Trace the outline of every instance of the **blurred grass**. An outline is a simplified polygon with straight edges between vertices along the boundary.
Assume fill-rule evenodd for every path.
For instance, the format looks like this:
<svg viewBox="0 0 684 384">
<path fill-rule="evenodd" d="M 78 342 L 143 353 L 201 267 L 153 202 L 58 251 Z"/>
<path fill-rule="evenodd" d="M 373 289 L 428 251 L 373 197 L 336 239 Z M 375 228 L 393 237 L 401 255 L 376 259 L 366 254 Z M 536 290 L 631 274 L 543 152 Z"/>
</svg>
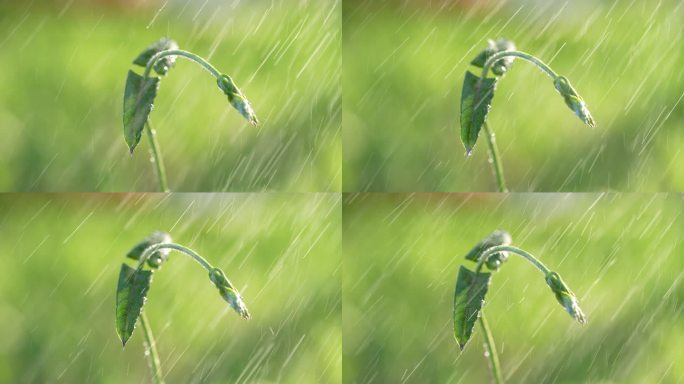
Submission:
<svg viewBox="0 0 684 384">
<path fill-rule="evenodd" d="M 684 5 L 679 1 L 656 2 L 496 2 L 478 11 L 452 7 L 397 7 L 388 2 L 355 1 L 343 4 L 343 27 L 344 191 L 493 191 L 496 187 L 487 159 L 486 145 L 480 140 L 471 159 L 466 158 L 459 136 L 460 96 L 463 77 L 471 59 L 486 46 L 486 39 L 502 36 L 514 40 L 519 49 L 536 55 L 569 78 L 586 101 L 599 126 L 593 130 L 583 125 L 564 104 L 547 77 L 530 65 L 516 60 L 511 71 L 499 84 L 488 120 L 496 133 L 509 186 L 513 191 L 681 191 L 684 187 L 683 148 L 684 144 L 684 105 L 682 89 L 684 73 L 683 29 Z"/>
<path fill-rule="evenodd" d="M 0 2 L 0 137 L 0 191 L 157 191 L 156 178 L 149 158 L 146 137 L 134 155 L 130 157 L 123 139 L 122 114 L 123 87 L 132 60 L 148 45 L 165 34 L 177 40 L 181 47 L 207 58 L 219 69 L 231 75 L 251 101 L 263 125 L 251 128 L 230 105 L 211 77 L 198 66 L 181 59 L 163 82 L 150 120 L 158 132 L 172 191 L 333 191 L 341 189 L 340 43 L 339 8 L 336 1 L 300 2 L 285 1 L 243 2 L 233 5 L 187 3 L 185 7 L 157 6 L 124 9 L 62 5 L 58 7 L 35 2 Z"/>
<path fill-rule="evenodd" d="M 490 373 L 483 352 L 481 331 L 477 329 L 461 355 L 454 339 L 452 316 L 453 292 L 459 265 L 474 266 L 462 259 L 469 249 L 497 227 L 511 231 L 513 243 L 539 257 L 550 269 L 558 271 L 578 296 L 590 322 L 581 327 L 559 306 L 538 270 L 514 255 L 494 276 L 484 308 L 499 351 L 504 377 L 513 383 L 675 383 L 684 380 L 683 352 L 678 346 L 684 343 L 681 321 L 684 298 L 682 246 L 682 197 L 677 195 L 561 194 L 516 194 L 507 196 L 491 194 L 350 194 L 343 203 L 344 268 L 343 275 L 343 373 L 346 383 L 489 383 Z"/>
<path fill-rule="evenodd" d="M 79 194 L 59 195 L 31 194 L 0 196 L 0 244 L 2 265 L 0 280 L 0 383 L 140 383 L 150 381 L 143 353 L 141 331 L 138 327 L 124 350 L 115 332 L 114 301 L 119 268 L 127 251 L 155 228 L 170 231 L 176 241 L 193 248 L 223 270 L 241 292 L 253 316 L 249 321 L 242 320 L 223 301 L 203 270 L 194 261 L 176 252 L 155 276 L 145 308 L 158 343 L 164 372 L 169 383 L 266 383 L 339 382 L 341 376 L 340 197 L 332 194 L 292 195 L 251 194 L 247 195 L 178 194 L 170 195 Z"/>
</svg>

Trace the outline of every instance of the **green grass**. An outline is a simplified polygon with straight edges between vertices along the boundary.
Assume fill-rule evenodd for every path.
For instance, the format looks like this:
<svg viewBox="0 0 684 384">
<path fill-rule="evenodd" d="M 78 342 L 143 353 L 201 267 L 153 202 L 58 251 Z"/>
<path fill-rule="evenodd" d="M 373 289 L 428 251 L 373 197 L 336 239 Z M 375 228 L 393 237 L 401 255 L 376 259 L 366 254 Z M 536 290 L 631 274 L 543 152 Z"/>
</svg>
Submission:
<svg viewBox="0 0 684 384">
<path fill-rule="evenodd" d="M 172 253 L 168 262 L 155 274 L 145 310 L 155 333 L 164 372 L 169 383 L 192 382 L 212 383 L 339 382 L 341 376 L 340 197 L 328 194 L 274 196 L 269 194 L 232 195 L 178 194 L 173 196 L 112 194 L 66 195 L 29 194 L 0 196 L 0 246 L 3 256 L 0 277 L 0 382 L 78 382 L 101 383 L 148 382 L 149 374 L 143 355 L 142 334 L 139 326 L 123 350 L 115 328 L 115 292 L 120 266 L 127 251 L 155 228 L 170 231 L 176 240 L 193 248 L 222 269 L 241 292 L 252 314 L 252 320 L 241 320 L 220 297 L 202 268 L 184 255 Z"/>
<path fill-rule="evenodd" d="M 388 195 L 360 194 L 347 196 L 344 203 L 343 352 L 345 382 L 410 383 L 489 383 L 490 374 L 484 354 L 481 330 L 476 328 L 472 339 L 461 355 L 453 335 L 452 306 L 458 265 L 474 266 L 463 257 L 478 241 L 498 227 L 511 231 L 513 243 L 540 258 L 548 267 L 560 273 L 576 294 L 589 322 L 581 327 L 558 304 L 538 270 L 514 255 L 493 278 L 484 309 L 500 353 L 503 375 L 511 383 L 610 383 L 678 382 L 684 379 L 681 345 L 684 341 L 681 325 L 683 289 L 682 199 L 678 196 L 652 195 L 549 194 L 545 195 L 441 194 Z"/>
<path fill-rule="evenodd" d="M 682 2 L 664 1 L 656 7 L 646 2 L 606 4 L 571 2 L 564 8 L 551 2 L 547 7 L 511 5 L 495 11 L 472 12 L 457 8 L 436 10 L 412 7 L 393 7 L 355 1 L 345 6 L 343 20 L 344 191 L 493 191 L 497 189 L 487 159 L 486 144 L 480 139 L 471 159 L 466 158 L 459 137 L 460 96 L 463 77 L 471 59 L 486 46 L 486 38 L 506 37 L 513 40 L 519 49 L 533 54 L 551 65 L 555 71 L 568 77 L 587 103 L 598 125 L 594 130 L 583 125 L 564 104 L 550 80 L 534 67 L 518 60 L 499 85 L 488 120 L 497 137 L 509 188 L 513 191 L 584 191 L 607 190 L 636 191 L 676 191 L 684 189 L 684 168 L 675 166 L 684 160 L 681 148 L 684 144 L 684 113 L 681 85 L 684 81 L 682 41 L 684 32 L 678 27 L 684 13 Z"/>
<path fill-rule="evenodd" d="M 133 59 L 148 45 L 165 34 L 177 40 L 182 47 L 209 59 L 220 70 L 230 74 L 251 101 L 263 125 L 253 129 L 231 106 L 212 78 L 195 65 L 181 59 L 162 84 L 150 119 L 158 132 L 171 189 L 177 191 L 335 191 L 341 188 L 340 42 L 339 7 L 334 1 L 316 2 L 294 8 L 287 1 L 261 5 L 241 4 L 236 8 L 178 9 L 165 7 L 147 30 L 158 8 L 120 10 L 72 6 L 60 16 L 60 9 L 36 5 L 0 6 L 0 83 L 0 178 L 0 191 L 157 191 L 156 180 L 145 137 L 133 157 L 129 155 L 123 137 L 122 112 L 123 91 L 127 73 Z"/>
</svg>

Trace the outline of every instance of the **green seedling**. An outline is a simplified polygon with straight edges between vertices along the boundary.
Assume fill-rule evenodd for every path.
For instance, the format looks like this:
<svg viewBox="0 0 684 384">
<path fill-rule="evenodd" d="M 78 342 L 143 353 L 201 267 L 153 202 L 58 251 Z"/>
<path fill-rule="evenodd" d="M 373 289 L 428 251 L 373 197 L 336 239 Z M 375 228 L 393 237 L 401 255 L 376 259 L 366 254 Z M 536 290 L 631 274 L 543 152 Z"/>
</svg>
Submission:
<svg viewBox="0 0 684 384">
<path fill-rule="evenodd" d="M 144 50 L 132 63 L 145 68 L 142 76 L 131 70 L 128 73 L 124 95 L 123 112 L 124 137 L 131 154 L 140 142 L 143 130 L 146 130 L 150 143 L 151 161 L 155 164 L 160 190 L 164 192 L 168 192 L 168 187 L 165 170 L 161 153 L 156 137 L 156 132 L 150 125 L 149 118 L 159 86 L 161 80 L 175 64 L 176 58 L 181 57 L 188 59 L 198 64 L 208 71 L 216 80 L 218 87 L 227 97 L 230 104 L 252 125 L 257 126 L 258 120 L 250 103 L 228 75 L 222 74 L 206 60 L 191 52 L 180 50 L 176 42 L 167 38 L 162 38 Z M 161 77 L 150 76 L 152 70 Z"/>
<path fill-rule="evenodd" d="M 163 383 L 163 377 L 160 362 L 155 343 L 148 320 L 143 310 L 154 272 L 159 270 L 163 263 L 167 261 L 171 250 L 175 250 L 191 257 L 208 271 L 209 279 L 218 290 L 220 295 L 242 318 L 249 319 L 250 315 L 248 310 L 239 293 L 231 283 L 221 269 L 213 266 L 205 259 L 193 250 L 179 244 L 173 243 L 170 234 L 159 231 L 155 231 L 136 245 L 125 256 L 138 261 L 137 267 L 133 268 L 126 263 L 122 263 L 118 281 L 116 297 L 116 327 L 117 333 L 124 347 L 132 335 L 138 319 L 143 330 L 145 353 L 154 383 Z"/>
<path fill-rule="evenodd" d="M 546 64 L 534 56 L 525 52 L 517 51 L 513 42 L 505 39 L 497 39 L 496 41 L 488 40 L 488 47 L 479 54 L 470 64 L 483 69 L 479 78 L 470 71 L 466 71 L 462 88 L 460 126 L 461 124 L 461 139 L 466 151 L 466 155 L 470 156 L 479 136 L 483 129 L 488 143 L 489 156 L 498 188 L 500 192 L 507 192 L 503 171 L 494 134 L 487 124 L 487 115 L 491 107 L 495 90 L 498 82 L 511 68 L 514 58 L 519 58 L 535 65 L 552 79 L 554 87 L 563 98 L 566 104 L 584 123 L 593 128 L 596 124 L 584 101 L 572 86 L 567 78 L 556 73 Z M 487 77 L 490 70 L 495 77 Z"/>
<path fill-rule="evenodd" d="M 472 335 L 475 322 L 479 322 L 485 341 L 484 345 L 492 374 L 496 383 L 503 383 L 498 357 L 491 332 L 482 310 L 493 272 L 498 271 L 507 260 L 511 253 L 521 256 L 532 264 L 543 273 L 545 281 L 550 288 L 556 299 L 560 303 L 573 319 L 584 325 L 587 321 L 586 316 L 581 309 L 575 295 L 561 278 L 559 274 L 550 270 L 540 261 L 528 252 L 510 245 L 512 240 L 510 234 L 501 230 L 496 230 L 480 242 L 465 256 L 466 260 L 477 263 L 474 271 L 462 265 L 459 270 L 455 289 L 453 314 L 455 338 L 461 351 L 470 339 Z M 482 272 L 483 267 L 492 272 Z"/>
</svg>

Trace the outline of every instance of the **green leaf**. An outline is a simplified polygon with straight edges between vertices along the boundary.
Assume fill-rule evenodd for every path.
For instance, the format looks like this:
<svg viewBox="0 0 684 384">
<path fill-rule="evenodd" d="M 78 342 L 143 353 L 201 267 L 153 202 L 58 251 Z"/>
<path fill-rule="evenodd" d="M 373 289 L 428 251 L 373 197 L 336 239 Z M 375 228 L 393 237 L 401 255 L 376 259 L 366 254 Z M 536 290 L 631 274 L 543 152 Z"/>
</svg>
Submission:
<svg viewBox="0 0 684 384">
<path fill-rule="evenodd" d="M 156 54 L 162 51 L 169 50 L 177 50 L 179 47 L 177 43 L 173 40 L 165 37 L 162 38 L 149 46 L 143 51 L 140 54 L 133 62 L 133 64 L 145 67 L 150 59 Z M 153 68 L 159 75 L 165 75 L 175 64 L 176 56 L 166 56 L 156 61 Z"/>
<path fill-rule="evenodd" d="M 472 334 L 473 328 L 480 314 L 491 278 L 491 273 L 481 272 L 479 274 L 461 266 L 458 274 L 454 296 L 454 309 L 453 313 L 454 321 L 454 335 L 458 344 L 462 351 Z"/>
<path fill-rule="evenodd" d="M 173 241 L 169 233 L 161 231 L 154 231 L 148 236 L 133 247 L 125 256 L 135 260 L 139 260 L 144 251 L 149 247 L 155 244 L 164 243 L 170 243 Z M 166 261 L 171 250 L 169 249 L 161 249 L 151 254 L 147 261 L 148 265 L 153 268 L 158 269 L 164 261 Z"/>
<path fill-rule="evenodd" d="M 118 282 L 116 298 L 116 318 L 117 332 L 124 346 L 131 336 L 135 326 L 136 322 L 142 311 L 150 285 L 152 276 L 152 271 L 137 270 L 125 264 L 122 264 Z"/>
<path fill-rule="evenodd" d="M 488 39 L 488 47 L 484 50 L 480 52 L 476 58 L 471 61 L 471 65 L 482 68 L 489 57 L 499 52 L 506 51 L 512 51 L 516 50 L 515 44 L 511 41 L 503 38 L 500 38 L 495 41 Z M 493 73 L 497 76 L 501 76 L 511 68 L 514 58 L 515 57 L 506 57 L 496 61 L 491 67 Z"/>
<path fill-rule="evenodd" d="M 490 234 L 485 238 L 479 242 L 466 254 L 465 259 L 476 262 L 478 261 L 482 253 L 489 248 L 502 245 L 510 245 L 512 241 L 511 235 L 508 232 L 498 229 Z M 498 252 L 489 256 L 485 262 L 485 265 L 491 270 L 497 270 L 508 258 L 508 252 Z"/>
<path fill-rule="evenodd" d="M 153 107 L 153 103 L 156 96 L 159 85 L 159 78 L 155 77 L 147 79 L 129 70 L 125 88 L 123 108 L 124 137 L 129 147 L 131 154 L 141 139 L 142 132 L 145 124 Z"/>
<path fill-rule="evenodd" d="M 479 133 L 490 109 L 496 85 L 497 79 L 493 78 L 481 79 L 468 71 L 465 73 L 461 97 L 461 116 L 460 120 L 461 128 L 461 139 L 465 147 L 467 155 L 469 156 L 478 138 Z"/>
</svg>

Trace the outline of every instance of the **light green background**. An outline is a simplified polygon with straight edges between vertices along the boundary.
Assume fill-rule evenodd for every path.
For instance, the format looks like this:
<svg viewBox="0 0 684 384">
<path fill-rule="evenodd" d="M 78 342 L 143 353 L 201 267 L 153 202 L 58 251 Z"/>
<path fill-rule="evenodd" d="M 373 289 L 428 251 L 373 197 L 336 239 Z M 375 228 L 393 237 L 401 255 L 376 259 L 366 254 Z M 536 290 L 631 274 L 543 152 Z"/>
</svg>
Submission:
<svg viewBox="0 0 684 384">
<path fill-rule="evenodd" d="M 453 295 L 459 265 L 475 266 L 463 257 L 478 241 L 499 227 L 512 233 L 513 243 L 541 259 L 550 269 L 558 272 L 578 297 L 589 321 L 584 327 L 575 322 L 557 302 L 539 270 L 513 254 L 494 276 L 483 307 L 498 348 L 504 377 L 511 383 L 675 383 L 684 380 L 683 353 L 684 331 L 681 325 L 684 267 L 682 236 L 684 201 L 680 195 L 601 194 L 351 194 L 344 198 L 343 353 L 345 383 L 485 383 L 491 380 L 479 327 L 461 355 L 453 334 Z"/>
<path fill-rule="evenodd" d="M 247 321 L 240 319 L 220 296 L 203 269 L 188 257 L 174 252 L 154 277 L 145 308 L 156 338 L 167 383 L 209 383 L 338 382 L 341 375 L 341 258 L 340 197 L 333 194 L 218 194 L 188 194 L 160 195 L 115 194 L 0 195 L 0 383 L 99 383 L 148 382 L 149 375 L 143 353 L 141 329 L 136 329 L 124 350 L 115 330 L 115 295 L 119 270 L 128 250 L 155 228 L 170 232 L 176 241 L 193 249 L 223 270 L 244 298 L 253 318 Z"/>
</svg>

